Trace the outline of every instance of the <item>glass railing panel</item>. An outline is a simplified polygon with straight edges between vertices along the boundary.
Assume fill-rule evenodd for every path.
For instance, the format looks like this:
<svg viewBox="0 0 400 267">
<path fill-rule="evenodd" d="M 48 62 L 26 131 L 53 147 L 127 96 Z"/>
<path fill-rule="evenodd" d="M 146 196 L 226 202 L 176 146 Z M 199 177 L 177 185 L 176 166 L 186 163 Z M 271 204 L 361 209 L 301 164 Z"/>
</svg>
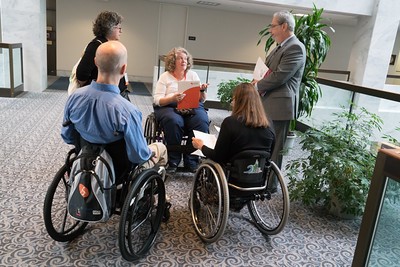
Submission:
<svg viewBox="0 0 400 267">
<path fill-rule="evenodd" d="M 208 82 L 209 84 L 207 92 L 207 99 L 211 101 L 219 101 L 217 94 L 218 88 L 218 84 L 224 81 L 234 80 L 239 77 L 249 79 L 247 80 L 252 80 L 253 71 L 241 69 L 231 68 L 222 67 L 210 66 L 208 72 Z M 199 74 L 201 81 L 206 81 L 207 74 L 207 70 L 203 66 L 199 67 L 200 66 L 194 66 L 193 70 Z"/>
<path fill-rule="evenodd" d="M 319 129 L 325 122 L 330 121 L 334 118 L 334 114 L 342 111 L 344 107 L 348 111 L 350 106 L 352 96 L 352 92 L 334 87 L 326 85 L 320 84 L 321 88 L 322 95 L 314 107 L 311 117 L 300 117 L 299 121 L 311 127 Z"/>
<path fill-rule="evenodd" d="M 373 141 L 387 142 L 388 140 L 382 137 L 387 134 L 400 142 L 400 131 L 395 128 L 400 128 L 400 103 L 398 102 L 358 93 L 355 93 L 354 102 L 359 108 L 363 107 L 367 109 L 368 111 L 377 115 L 383 120 L 382 130 L 380 131 L 376 130 L 370 139 Z M 349 110 L 349 106 L 351 102 L 352 92 L 345 90 L 325 85 L 321 85 L 322 92 L 322 96 L 313 110 L 311 117 L 307 118 L 300 118 L 299 121 L 313 128 L 320 129 L 325 122 L 330 121 L 334 118 L 334 114 L 342 111 L 344 106 L 345 110 Z M 353 112 L 357 112 L 356 108 Z"/>
<path fill-rule="evenodd" d="M 20 86 L 23 82 L 22 63 L 22 48 L 18 47 L 19 48 L 14 48 L 12 49 L 13 57 L 13 62 L 12 67 L 13 65 L 14 81 L 14 87 L 16 87 Z"/>
<path fill-rule="evenodd" d="M 0 88 L 9 88 L 11 87 L 10 74 L 10 60 L 9 49 L 7 48 L 0 48 Z"/>
<path fill-rule="evenodd" d="M 397 266 L 399 262 L 400 258 L 398 246 L 395 246 L 400 239 L 400 231 L 398 227 L 400 220 L 400 203 L 399 199 L 400 183 L 393 179 L 389 178 L 386 187 L 382 200 L 382 205 L 373 240 L 370 253 L 369 261 L 367 266 Z"/>
</svg>

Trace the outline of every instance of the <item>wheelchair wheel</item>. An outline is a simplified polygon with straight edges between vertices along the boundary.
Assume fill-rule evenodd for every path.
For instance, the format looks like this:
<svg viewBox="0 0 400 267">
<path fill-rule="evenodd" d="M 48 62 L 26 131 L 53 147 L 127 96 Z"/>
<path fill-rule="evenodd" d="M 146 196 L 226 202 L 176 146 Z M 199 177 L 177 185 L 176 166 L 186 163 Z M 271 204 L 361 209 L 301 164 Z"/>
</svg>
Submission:
<svg viewBox="0 0 400 267">
<path fill-rule="evenodd" d="M 199 167 L 194 177 L 194 181 L 189 202 L 191 214 L 196 232 L 203 241 L 207 243 L 211 243 L 217 241 L 222 235 L 225 230 L 227 224 L 229 212 L 229 194 L 227 182 L 223 171 L 220 165 L 206 159 Z"/>
<path fill-rule="evenodd" d="M 277 166 L 274 162 L 271 162 L 270 170 L 268 172 L 268 179 L 271 179 L 275 174 L 278 179 L 277 191 L 272 193 L 268 191 L 254 200 L 253 200 L 248 203 L 248 207 L 250 214 L 258 229 L 263 233 L 269 235 L 273 235 L 277 234 L 282 231 L 282 230 L 286 224 L 288 218 L 290 206 L 289 197 L 288 191 L 282 174 Z"/>
<path fill-rule="evenodd" d="M 56 174 L 46 193 L 43 212 L 45 226 L 48 233 L 54 240 L 61 242 L 66 242 L 72 240 L 83 232 L 88 223 L 75 220 L 68 215 L 67 205 L 68 191 L 68 187 L 69 167 L 65 164 Z"/>
<path fill-rule="evenodd" d="M 144 130 L 144 135 L 148 145 L 156 141 L 157 137 L 157 125 L 155 116 L 154 112 L 150 114 L 149 114 L 147 118 L 146 118 Z"/>
<path fill-rule="evenodd" d="M 153 169 L 143 170 L 137 177 L 134 177 L 131 187 L 123 206 L 121 214 L 119 229 L 119 244 L 121 253 L 124 259 L 131 261 L 137 260 L 142 256 L 146 254 L 151 247 L 155 239 L 163 217 L 166 203 L 165 196 L 165 187 L 161 176 Z"/>
</svg>

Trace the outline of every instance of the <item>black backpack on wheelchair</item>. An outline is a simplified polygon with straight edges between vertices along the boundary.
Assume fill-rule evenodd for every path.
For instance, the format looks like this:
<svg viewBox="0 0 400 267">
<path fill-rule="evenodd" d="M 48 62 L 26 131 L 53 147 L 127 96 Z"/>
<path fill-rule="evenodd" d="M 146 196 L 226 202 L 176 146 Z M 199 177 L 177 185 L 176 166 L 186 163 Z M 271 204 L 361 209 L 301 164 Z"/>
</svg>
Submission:
<svg viewBox="0 0 400 267">
<path fill-rule="evenodd" d="M 68 213 L 74 218 L 81 221 L 92 222 L 104 222 L 108 220 L 111 215 L 115 201 L 116 189 L 114 168 L 112 159 L 105 149 L 103 145 L 85 144 L 82 148 L 72 165 L 69 183 L 68 204 Z"/>
</svg>

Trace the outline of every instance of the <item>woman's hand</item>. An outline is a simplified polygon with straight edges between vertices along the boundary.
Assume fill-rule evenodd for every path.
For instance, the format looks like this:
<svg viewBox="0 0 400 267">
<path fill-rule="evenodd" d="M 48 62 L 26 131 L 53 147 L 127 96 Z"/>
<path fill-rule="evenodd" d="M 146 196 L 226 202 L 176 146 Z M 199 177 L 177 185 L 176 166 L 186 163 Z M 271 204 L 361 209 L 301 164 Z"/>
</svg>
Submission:
<svg viewBox="0 0 400 267">
<path fill-rule="evenodd" d="M 199 149 L 201 150 L 204 144 L 202 140 L 194 137 L 192 137 L 192 144 L 194 148 Z"/>
<path fill-rule="evenodd" d="M 179 93 L 176 93 L 172 96 L 173 102 L 179 102 L 183 100 L 183 98 L 187 95 Z"/>
<path fill-rule="evenodd" d="M 206 96 L 206 91 L 208 87 L 208 84 L 201 84 L 200 89 L 200 97 L 199 101 L 201 102 L 205 102 L 207 95 Z"/>
<path fill-rule="evenodd" d="M 201 87 L 201 91 L 205 91 L 208 87 L 209 84 L 207 83 L 203 83 L 205 84 L 201 84 L 200 89 Z"/>
</svg>

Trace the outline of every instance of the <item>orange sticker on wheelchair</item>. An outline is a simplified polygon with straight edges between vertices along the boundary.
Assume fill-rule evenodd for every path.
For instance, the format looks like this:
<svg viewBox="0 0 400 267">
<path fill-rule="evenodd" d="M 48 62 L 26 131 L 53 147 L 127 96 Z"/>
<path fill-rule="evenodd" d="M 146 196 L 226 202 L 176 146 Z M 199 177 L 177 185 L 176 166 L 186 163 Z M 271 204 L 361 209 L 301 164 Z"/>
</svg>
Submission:
<svg viewBox="0 0 400 267">
<path fill-rule="evenodd" d="M 88 188 L 83 185 L 84 184 L 79 184 L 79 191 L 81 195 L 83 198 L 87 198 L 89 196 L 89 192 Z"/>
</svg>

